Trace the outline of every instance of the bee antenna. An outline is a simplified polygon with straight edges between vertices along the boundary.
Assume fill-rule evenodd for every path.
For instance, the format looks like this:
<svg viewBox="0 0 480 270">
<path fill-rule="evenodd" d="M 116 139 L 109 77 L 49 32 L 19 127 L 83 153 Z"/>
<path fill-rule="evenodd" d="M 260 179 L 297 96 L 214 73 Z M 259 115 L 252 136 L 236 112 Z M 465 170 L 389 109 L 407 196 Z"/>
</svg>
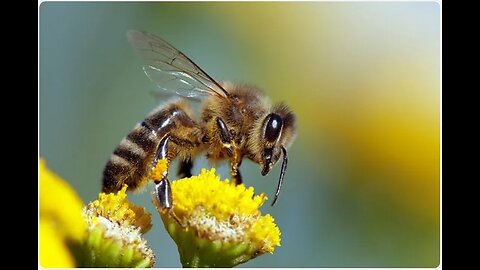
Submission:
<svg viewBox="0 0 480 270">
<path fill-rule="evenodd" d="M 283 157 L 283 161 L 282 163 L 280 175 L 276 192 L 274 198 L 274 199 L 271 205 L 272 207 L 276 202 L 277 200 L 283 183 L 286 171 L 288 160 L 287 152 L 285 148 L 282 145 L 281 150 L 282 148 Z"/>
</svg>

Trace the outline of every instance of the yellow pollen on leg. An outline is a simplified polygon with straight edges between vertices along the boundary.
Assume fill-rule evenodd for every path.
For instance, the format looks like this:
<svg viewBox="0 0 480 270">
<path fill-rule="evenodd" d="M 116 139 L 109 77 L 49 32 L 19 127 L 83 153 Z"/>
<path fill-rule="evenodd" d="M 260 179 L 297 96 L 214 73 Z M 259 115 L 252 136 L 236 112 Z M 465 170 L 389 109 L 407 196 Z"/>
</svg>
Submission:
<svg viewBox="0 0 480 270">
<path fill-rule="evenodd" d="M 150 174 L 150 178 L 156 180 L 161 180 L 166 172 L 167 172 L 168 167 L 168 163 L 169 164 L 167 159 L 160 159 L 162 160 L 158 160 L 157 164 L 152 170 Z"/>
</svg>

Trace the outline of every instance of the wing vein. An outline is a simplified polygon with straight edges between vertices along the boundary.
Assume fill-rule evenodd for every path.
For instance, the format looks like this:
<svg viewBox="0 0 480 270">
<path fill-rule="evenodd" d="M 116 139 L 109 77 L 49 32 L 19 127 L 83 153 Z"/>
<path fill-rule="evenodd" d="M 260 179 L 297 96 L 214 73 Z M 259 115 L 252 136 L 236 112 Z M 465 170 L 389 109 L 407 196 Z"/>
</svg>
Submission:
<svg viewBox="0 0 480 270">
<path fill-rule="evenodd" d="M 162 91 L 174 93 L 186 97 L 195 97 L 212 95 L 220 97 L 225 97 L 229 94 L 221 85 L 205 72 L 189 58 L 184 54 L 162 39 L 146 32 L 134 31 L 129 31 L 127 34 L 128 39 L 138 54 L 140 54 L 144 62 L 144 72 Z"/>
</svg>

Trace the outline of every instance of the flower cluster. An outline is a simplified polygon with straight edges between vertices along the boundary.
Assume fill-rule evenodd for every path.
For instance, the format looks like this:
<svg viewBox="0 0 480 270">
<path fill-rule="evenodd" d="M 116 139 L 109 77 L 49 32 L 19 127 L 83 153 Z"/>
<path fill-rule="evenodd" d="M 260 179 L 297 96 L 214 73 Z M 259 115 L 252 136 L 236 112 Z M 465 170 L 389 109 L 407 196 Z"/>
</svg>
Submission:
<svg viewBox="0 0 480 270">
<path fill-rule="evenodd" d="M 99 198 L 85 206 L 71 187 L 61 178 L 48 169 L 44 160 L 40 160 L 39 168 L 40 178 L 40 266 L 48 267 L 152 267 L 155 262 L 153 252 L 147 245 L 141 235 L 151 228 L 151 218 L 144 208 L 136 206 L 127 201 L 126 194 L 126 186 L 115 194 L 108 194 L 100 193 Z"/>
<path fill-rule="evenodd" d="M 275 224 L 272 215 L 262 215 L 259 209 L 267 198 L 264 194 L 255 195 L 253 187 L 246 188 L 243 184 L 235 185 L 228 180 L 220 181 L 219 176 L 215 174 L 215 169 L 207 170 L 203 169 L 199 175 L 175 181 L 172 184 L 173 206 L 172 211 L 161 209 L 155 195 L 152 200 L 156 205 L 166 228 L 178 247 L 183 266 L 194 267 L 202 266 L 213 267 L 230 267 L 247 261 L 264 253 L 273 253 L 276 246 L 280 246 L 280 230 Z"/>
<path fill-rule="evenodd" d="M 86 243 L 87 249 L 89 253 L 82 257 L 83 265 L 93 267 L 97 266 L 110 267 L 152 267 L 155 261 L 154 253 L 147 245 L 147 241 L 141 237 L 145 233 L 151 228 L 151 219 L 150 214 L 146 213 L 144 208 L 136 206 L 127 201 L 126 189 L 125 185 L 120 191 L 115 194 L 110 194 L 100 193 L 98 199 L 88 204 L 84 209 L 82 213 L 88 225 L 88 237 Z"/>
<path fill-rule="evenodd" d="M 214 169 L 208 170 L 203 169 L 199 175 L 171 182 L 173 207 L 169 209 L 162 209 L 154 192 L 153 200 L 167 231 L 177 245 L 182 265 L 186 267 L 231 267 L 245 262 L 262 254 L 273 253 L 276 247 L 280 245 L 280 231 L 271 215 L 262 215 L 259 209 L 268 198 L 263 194 L 255 195 L 253 187 L 232 184 L 229 180 L 221 181 Z M 61 178 L 47 168 L 44 161 L 40 159 L 40 265 L 46 267 L 153 267 L 156 258 L 143 236 L 151 227 L 151 217 L 144 208 L 134 205 L 127 200 L 126 186 L 116 193 L 100 193 L 98 198 L 85 206 L 73 189 Z M 160 179 L 167 169 L 169 163 L 165 160 L 160 160 L 150 176 L 154 179 Z"/>
<path fill-rule="evenodd" d="M 40 264 L 45 267 L 73 267 L 76 265 L 74 257 L 68 249 L 69 242 L 79 242 L 86 236 L 86 222 L 81 216 L 83 205 L 82 201 L 71 187 L 60 177 L 47 168 L 45 161 L 42 158 L 39 162 L 40 194 L 39 198 L 40 210 L 39 230 L 40 236 Z M 61 202 L 62 207 L 58 207 Z"/>
</svg>

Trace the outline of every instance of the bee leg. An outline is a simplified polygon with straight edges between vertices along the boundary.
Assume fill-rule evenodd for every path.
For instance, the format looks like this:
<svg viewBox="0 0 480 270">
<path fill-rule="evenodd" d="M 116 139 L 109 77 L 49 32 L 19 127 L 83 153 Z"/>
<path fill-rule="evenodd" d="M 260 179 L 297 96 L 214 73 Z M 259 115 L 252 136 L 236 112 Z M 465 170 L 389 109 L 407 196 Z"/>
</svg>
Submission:
<svg viewBox="0 0 480 270">
<path fill-rule="evenodd" d="M 172 207 L 172 203 L 171 186 L 170 182 L 167 177 L 161 181 L 157 183 L 156 184 L 156 191 L 159 202 L 162 209 L 171 209 Z"/>
<path fill-rule="evenodd" d="M 192 175 L 191 171 L 193 167 L 193 162 L 191 158 L 189 158 L 181 161 L 178 173 L 179 176 L 183 178 L 187 177 L 191 177 Z"/>
<path fill-rule="evenodd" d="M 159 200 L 160 206 L 163 209 L 167 209 L 168 212 L 171 217 L 175 220 L 177 224 L 183 228 L 187 227 L 186 226 L 186 225 L 182 223 L 173 210 L 172 205 L 172 201 L 171 186 L 170 182 L 167 177 L 165 179 L 156 184 L 156 189 L 157 199 Z"/>
<path fill-rule="evenodd" d="M 237 185 L 239 185 L 243 183 L 243 180 L 239 169 L 238 168 L 235 175 L 232 175 L 234 182 Z"/>
<path fill-rule="evenodd" d="M 227 127 L 224 121 L 219 117 L 217 117 L 216 120 L 217 127 L 219 131 L 221 140 L 224 146 L 227 150 L 228 155 L 231 159 L 231 175 L 235 184 L 238 185 L 243 183 L 243 182 L 239 168 L 242 160 L 238 161 L 238 157 L 235 151 L 234 152 L 235 145 L 232 140 L 232 136 Z"/>
<path fill-rule="evenodd" d="M 172 197 L 171 184 L 168 178 L 168 167 L 163 174 L 161 179 L 154 179 L 156 186 L 156 193 L 159 204 L 162 209 L 167 209 L 169 213 L 182 228 L 186 227 L 186 225 L 182 224 L 180 220 L 173 211 L 172 206 L 173 208 L 173 201 Z M 167 133 L 160 142 L 158 147 L 157 152 L 152 163 L 152 168 L 154 168 L 158 162 L 158 160 L 165 159 L 167 158 L 168 148 L 169 135 Z"/>
<path fill-rule="evenodd" d="M 224 145 L 224 146 L 228 148 L 228 144 L 232 143 L 231 142 L 231 135 L 224 121 L 219 117 L 217 117 L 216 120 L 217 127 L 219 131 L 221 140 Z"/>
<path fill-rule="evenodd" d="M 170 209 L 172 206 L 172 199 L 170 182 L 168 179 L 168 167 L 163 173 L 160 179 L 154 179 L 156 186 L 156 191 L 159 202 L 162 209 Z M 152 168 L 155 168 L 159 160 L 167 158 L 168 148 L 169 135 L 167 133 L 161 140 L 158 146 L 156 154 L 152 162 Z"/>
<path fill-rule="evenodd" d="M 235 158 L 234 160 L 231 161 L 231 175 L 235 184 L 238 185 L 242 184 L 243 182 L 243 180 L 239 168 L 241 164 L 241 159 L 238 163 Z"/>
</svg>

